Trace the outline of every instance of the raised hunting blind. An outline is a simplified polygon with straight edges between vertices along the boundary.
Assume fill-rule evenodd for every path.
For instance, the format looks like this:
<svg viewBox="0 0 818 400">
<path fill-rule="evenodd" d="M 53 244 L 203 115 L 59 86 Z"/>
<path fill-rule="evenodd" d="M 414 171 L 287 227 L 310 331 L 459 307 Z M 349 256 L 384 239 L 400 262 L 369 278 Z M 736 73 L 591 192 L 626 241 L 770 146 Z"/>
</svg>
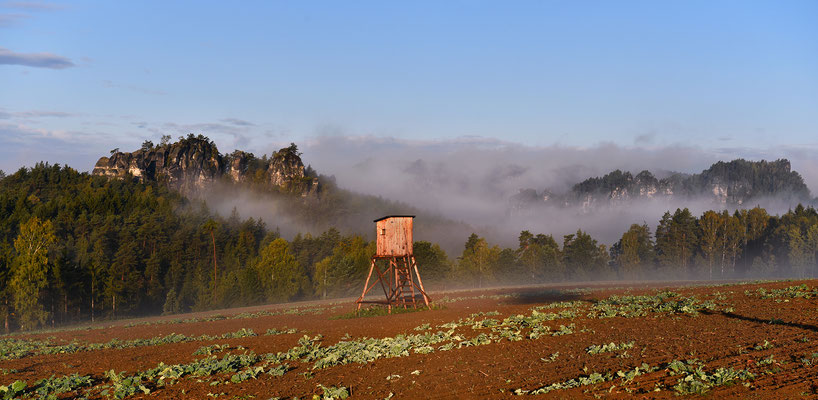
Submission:
<svg viewBox="0 0 818 400">
<path fill-rule="evenodd" d="M 361 295 L 356 301 L 358 311 L 365 304 L 381 304 L 387 306 L 390 313 L 393 306 L 411 307 L 416 308 L 419 301 L 423 301 L 428 308 L 430 300 L 425 292 L 413 253 L 413 215 L 391 215 L 375 220 L 376 226 L 376 253 L 372 258 L 369 272 Z M 365 300 L 366 294 L 379 283 L 382 288 L 385 296 L 385 300 Z M 370 283 L 373 278 L 373 272 L 377 275 L 374 282 Z"/>
</svg>

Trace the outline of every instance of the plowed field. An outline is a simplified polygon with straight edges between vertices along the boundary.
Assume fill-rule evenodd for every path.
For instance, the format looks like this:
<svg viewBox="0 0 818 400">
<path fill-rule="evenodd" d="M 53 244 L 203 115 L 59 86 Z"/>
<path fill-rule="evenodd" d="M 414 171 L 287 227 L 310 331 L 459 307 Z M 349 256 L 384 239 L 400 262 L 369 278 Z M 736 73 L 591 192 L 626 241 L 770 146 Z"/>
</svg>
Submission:
<svg viewBox="0 0 818 400">
<path fill-rule="evenodd" d="M 353 300 L 277 305 L 108 323 L 56 331 L 0 336 L 0 381 L 8 398 L 112 398 L 245 399 L 345 397 L 371 399 L 548 397 L 553 398 L 677 398 L 681 395 L 715 398 L 818 398 L 818 281 L 789 281 L 716 285 L 655 283 L 509 288 L 431 294 L 435 309 L 386 315 L 352 317 Z"/>
</svg>

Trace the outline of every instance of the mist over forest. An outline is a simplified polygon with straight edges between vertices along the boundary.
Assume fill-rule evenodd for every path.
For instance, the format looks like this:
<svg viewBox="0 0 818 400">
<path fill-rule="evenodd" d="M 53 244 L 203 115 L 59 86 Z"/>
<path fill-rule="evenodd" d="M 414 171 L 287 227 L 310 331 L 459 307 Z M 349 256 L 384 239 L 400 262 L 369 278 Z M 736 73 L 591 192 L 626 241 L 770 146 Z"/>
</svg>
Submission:
<svg viewBox="0 0 818 400">
<path fill-rule="evenodd" d="M 617 169 L 637 174 L 646 169 L 659 178 L 664 178 L 674 173 L 698 173 L 720 160 L 719 156 L 694 147 L 677 146 L 655 147 L 624 147 L 609 143 L 583 148 L 568 146 L 529 147 L 492 139 L 474 138 L 447 142 L 431 141 L 427 142 L 367 137 L 321 136 L 306 143 L 304 160 L 322 173 L 334 176 L 338 186 L 357 192 L 371 194 L 406 203 L 421 210 L 466 223 L 500 243 L 510 246 L 514 233 L 526 229 L 560 236 L 571 233 L 580 227 L 606 243 L 612 243 L 632 223 L 657 221 L 665 211 L 686 208 L 697 214 L 710 209 L 726 209 L 732 212 L 739 208 L 761 206 L 773 213 L 783 213 L 801 203 L 813 200 L 780 194 L 776 196 L 756 196 L 750 205 L 718 204 L 710 196 L 666 198 L 646 200 L 638 199 L 586 209 L 576 206 L 562 207 L 552 204 L 527 210 L 515 210 L 514 196 L 525 189 L 563 194 L 571 190 L 572 186 L 590 178 L 602 176 Z M 793 169 L 803 176 L 808 188 L 818 187 L 818 162 L 802 153 L 794 152 Z"/>
<path fill-rule="evenodd" d="M 637 155 L 672 168 L 690 161 L 667 154 L 603 148 L 552 152 L 551 157 L 491 146 L 424 154 L 397 149 L 379 152 L 349 167 L 313 167 L 295 144 L 261 156 L 241 151 L 222 153 L 208 137 L 191 134 L 174 142 L 166 135 L 158 145 L 148 141 L 132 153 L 116 150 L 100 158 L 91 174 L 44 162 L 0 177 L 0 301 L 0 315 L 6 330 L 25 329 L 91 319 L 186 311 L 352 295 L 359 291 L 375 247 L 373 219 L 392 214 L 416 214 L 414 254 L 431 289 L 572 281 L 627 279 L 720 279 L 815 276 L 818 256 L 818 213 L 801 176 L 784 160 L 766 162 L 737 160 L 687 168 L 698 172 L 679 175 L 667 168 L 633 175 L 620 170 L 595 172 L 609 167 L 601 155 L 612 153 L 620 166 L 642 168 Z M 646 189 L 677 192 L 652 198 L 627 196 Z M 307 147 L 322 164 L 354 159 L 354 151 L 332 161 Z"/>
</svg>

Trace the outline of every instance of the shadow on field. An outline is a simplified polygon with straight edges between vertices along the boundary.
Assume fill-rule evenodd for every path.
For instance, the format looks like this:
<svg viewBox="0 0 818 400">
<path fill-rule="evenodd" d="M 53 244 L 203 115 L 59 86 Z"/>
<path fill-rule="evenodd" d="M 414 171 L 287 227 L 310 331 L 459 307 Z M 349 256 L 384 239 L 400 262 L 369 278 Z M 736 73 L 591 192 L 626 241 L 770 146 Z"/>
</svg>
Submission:
<svg viewBox="0 0 818 400">
<path fill-rule="evenodd" d="M 546 303 L 577 300 L 582 298 L 581 294 L 574 293 L 553 289 L 530 289 L 517 292 L 516 295 L 506 301 L 509 304 L 516 304 L 523 305 L 527 304 Z"/>
<path fill-rule="evenodd" d="M 721 315 L 730 318 L 751 322 L 770 325 L 776 325 L 787 326 L 815 332 L 818 332 L 818 326 L 793 322 L 788 322 L 778 319 L 765 319 L 754 317 L 750 317 L 728 312 L 724 312 L 702 311 L 703 314 L 714 315 Z"/>
</svg>

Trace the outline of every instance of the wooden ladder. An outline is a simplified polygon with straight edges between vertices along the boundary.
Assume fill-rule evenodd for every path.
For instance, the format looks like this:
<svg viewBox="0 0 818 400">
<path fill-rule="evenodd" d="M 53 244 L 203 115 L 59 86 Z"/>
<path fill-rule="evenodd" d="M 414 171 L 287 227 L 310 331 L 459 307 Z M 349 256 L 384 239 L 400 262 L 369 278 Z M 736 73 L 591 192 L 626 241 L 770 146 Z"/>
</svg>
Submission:
<svg viewBox="0 0 818 400">
<path fill-rule="evenodd" d="M 407 263 L 402 266 L 395 268 L 395 298 L 398 304 L 407 309 L 410 304 L 409 300 L 411 300 L 411 306 L 416 308 L 416 303 L 414 287 L 412 280 L 412 272 Z"/>
</svg>

